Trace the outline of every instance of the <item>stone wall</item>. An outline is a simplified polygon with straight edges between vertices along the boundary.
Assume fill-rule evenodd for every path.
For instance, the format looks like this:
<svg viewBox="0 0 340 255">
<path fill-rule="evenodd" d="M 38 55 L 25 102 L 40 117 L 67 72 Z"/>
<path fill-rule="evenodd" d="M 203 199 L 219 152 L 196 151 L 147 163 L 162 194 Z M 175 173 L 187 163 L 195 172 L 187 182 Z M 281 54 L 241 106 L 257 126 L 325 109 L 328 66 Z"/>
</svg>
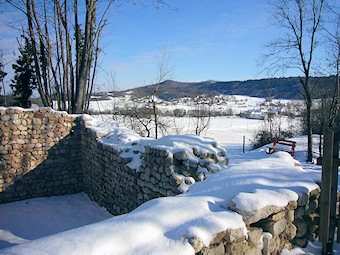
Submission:
<svg viewBox="0 0 340 255">
<path fill-rule="evenodd" d="M 242 228 L 238 229 L 229 229 L 217 234 L 213 241 L 211 242 L 209 247 L 204 247 L 202 240 L 195 238 L 188 240 L 194 249 L 196 254 L 201 255 L 222 255 L 226 254 L 251 255 L 273 255 L 280 254 L 283 248 L 291 249 L 293 243 L 301 247 L 306 247 L 308 241 L 314 241 L 318 232 L 318 200 L 320 196 L 319 190 L 314 190 L 309 193 L 304 193 L 299 197 L 298 201 L 290 201 L 287 206 L 281 208 L 277 207 L 267 207 L 258 211 L 248 212 L 241 212 L 229 204 L 229 209 L 234 210 L 241 214 L 246 225 L 247 229 L 247 235 L 244 235 L 244 231 Z"/>
<path fill-rule="evenodd" d="M 83 175 L 84 189 L 90 198 L 95 201 L 100 205 L 105 207 L 112 214 L 117 215 L 129 212 L 141 204 L 153 198 L 178 194 L 177 185 L 171 185 L 169 177 L 159 171 L 159 166 L 167 165 L 167 157 L 156 157 L 155 152 L 145 153 L 144 158 L 148 160 L 158 160 L 150 170 L 144 163 L 141 171 L 137 172 L 126 165 L 132 160 L 128 158 L 121 157 L 119 149 L 115 149 L 112 145 L 104 144 L 96 141 L 97 138 L 96 133 L 89 129 L 83 129 L 84 138 L 82 140 L 83 169 L 85 174 Z"/>
<path fill-rule="evenodd" d="M 109 144 L 102 141 L 100 137 L 105 137 L 106 134 L 95 129 L 91 129 L 91 125 L 86 120 L 84 116 L 81 121 L 83 170 L 84 171 L 83 180 L 84 190 L 90 198 L 105 208 L 110 212 L 115 215 L 126 213 L 131 211 L 143 203 L 154 198 L 177 195 L 184 191 L 196 181 L 200 181 L 204 179 L 204 173 L 198 171 L 203 168 L 206 173 L 212 173 L 218 171 L 217 164 L 227 164 L 226 153 L 221 147 L 219 155 L 212 153 L 204 153 L 204 155 L 199 155 L 197 149 L 193 148 L 189 150 L 177 151 L 173 153 L 168 149 L 155 148 L 149 145 L 137 146 L 137 143 L 132 143 L 131 148 L 120 149 L 116 144 Z M 135 156 L 140 157 L 141 163 L 137 170 L 129 167 L 132 158 L 123 154 L 128 151 L 132 151 Z"/>
<path fill-rule="evenodd" d="M 0 179 L 0 203 L 8 202 L 41 196 L 59 195 L 80 192 L 82 189 L 80 149 L 80 133 L 77 131 L 76 118 L 61 112 L 56 112 L 49 108 L 42 108 L 34 110 L 25 110 L 21 108 L 12 107 L 8 108 L 0 108 Z"/>
<path fill-rule="evenodd" d="M 218 171 L 220 164 L 224 165 L 228 164 L 225 150 L 213 143 L 216 153 L 201 152 L 195 147 L 174 152 L 162 147 L 144 145 L 143 150 L 132 142 L 131 147 L 123 149 L 113 144 L 103 142 L 101 138 L 106 135 L 90 127 L 84 117 L 80 118 L 46 108 L 34 110 L 24 110 L 20 108 L 0 108 L 0 203 L 4 203 L 34 197 L 68 194 L 85 191 L 89 197 L 115 215 L 129 212 L 148 200 L 159 197 L 179 194 L 196 181 L 204 180 L 206 175 Z M 267 207 L 258 211 L 242 212 L 229 203 L 227 208 L 241 214 L 248 230 L 247 237 L 242 229 L 226 230 L 218 234 L 208 247 L 203 247 L 202 241 L 197 238 L 188 240 L 194 248 L 197 254 L 278 254 L 284 247 L 289 248 L 293 243 L 304 248 L 309 240 L 314 240 L 318 231 L 318 200 L 320 195 L 318 189 L 308 193 L 303 193 L 297 201 L 291 201 L 286 207 Z M 128 165 L 133 159 L 125 155 L 129 151 L 141 158 L 138 169 L 133 169 Z"/>
</svg>

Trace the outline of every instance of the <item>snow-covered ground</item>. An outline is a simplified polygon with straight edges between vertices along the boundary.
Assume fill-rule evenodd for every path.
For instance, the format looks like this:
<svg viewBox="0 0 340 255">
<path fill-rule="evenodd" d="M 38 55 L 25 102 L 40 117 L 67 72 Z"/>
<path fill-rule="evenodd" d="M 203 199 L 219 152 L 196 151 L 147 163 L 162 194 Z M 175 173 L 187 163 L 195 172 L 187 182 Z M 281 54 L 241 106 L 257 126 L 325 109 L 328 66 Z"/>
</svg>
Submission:
<svg viewBox="0 0 340 255">
<path fill-rule="evenodd" d="M 176 109 L 182 109 L 188 111 L 196 109 L 198 105 L 207 107 L 212 111 L 218 111 L 226 113 L 232 111 L 233 114 L 243 113 L 247 111 L 258 110 L 272 110 L 279 109 L 285 111 L 296 111 L 296 107 L 291 107 L 294 105 L 301 105 L 303 101 L 299 100 L 275 99 L 270 102 L 268 102 L 263 98 L 254 97 L 238 95 L 221 95 L 214 98 L 208 97 L 204 98 L 201 100 L 189 98 L 188 97 L 179 99 L 174 101 L 166 101 L 162 99 L 157 100 L 157 108 L 161 111 L 172 111 Z M 118 111 L 122 109 L 126 109 L 128 107 L 138 107 L 150 103 L 150 97 L 140 98 L 133 98 L 132 94 L 128 94 L 118 97 L 113 97 L 109 96 L 104 100 L 97 98 L 91 98 L 93 99 L 90 103 L 89 109 L 94 112 L 98 113 Z"/>
<path fill-rule="evenodd" d="M 261 126 L 261 121 L 236 118 L 227 119 L 218 117 L 212 124 L 206 135 L 211 136 L 221 142 L 228 152 L 230 163 L 228 167 L 215 174 L 210 175 L 205 181 L 193 184 L 186 194 L 173 197 L 155 199 L 145 203 L 129 214 L 112 217 L 101 208 L 89 200 L 84 193 L 67 196 L 33 199 L 0 205 L 0 249 L 15 244 L 21 244 L 8 249 L 0 250 L 0 254 L 137 254 L 194 254 L 193 248 L 187 242 L 186 238 L 197 236 L 203 240 L 205 245 L 209 244 L 215 234 L 227 228 L 239 228 L 244 226 L 241 216 L 234 212 L 227 210 L 227 202 L 231 200 L 243 208 L 251 210 L 260 208 L 270 204 L 285 205 L 289 200 L 297 199 L 297 194 L 317 187 L 315 182 L 321 179 L 321 167 L 305 163 L 306 155 L 306 137 L 296 137 L 297 145 L 296 160 L 300 161 L 301 167 L 289 154 L 281 152 L 268 156 L 263 148 L 242 154 L 242 144 L 243 136 L 249 137 Z M 311 254 L 320 254 L 320 244 L 316 242 L 303 249 L 296 249 L 292 251 L 283 251 L 284 255 Z M 340 250 L 337 246 L 336 254 L 340 254 Z M 315 153 L 317 146 L 317 139 L 315 139 Z"/>
<path fill-rule="evenodd" d="M 79 193 L 77 194 L 54 197 L 44 197 L 36 198 L 0 205 L 0 249 L 19 244 L 42 237 L 58 233 L 64 231 L 76 228 L 112 217 L 112 215 L 89 199 L 85 193 Z"/>
</svg>

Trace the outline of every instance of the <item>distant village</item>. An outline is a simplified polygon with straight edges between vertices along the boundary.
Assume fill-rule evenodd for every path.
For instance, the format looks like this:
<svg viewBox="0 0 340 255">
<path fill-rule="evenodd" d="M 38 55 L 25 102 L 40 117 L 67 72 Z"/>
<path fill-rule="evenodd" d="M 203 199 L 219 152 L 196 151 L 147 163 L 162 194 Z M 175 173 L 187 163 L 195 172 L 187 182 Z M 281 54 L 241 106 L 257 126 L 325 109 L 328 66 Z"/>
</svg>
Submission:
<svg viewBox="0 0 340 255">
<path fill-rule="evenodd" d="M 166 100 L 155 97 L 155 101 L 160 111 L 164 113 L 171 111 L 177 117 L 183 117 L 190 114 L 193 111 L 198 108 L 203 109 L 210 112 L 212 116 L 229 116 L 236 115 L 251 119 L 260 119 L 265 120 L 281 115 L 292 115 L 297 116 L 301 113 L 297 109 L 300 107 L 294 107 L 292 100 L 283 100 L 267 98 L 255 98 L 246 96 L 230 95 L 222 95 L 208 96 L 204 94 L 192 98 L 190 97 L 174 98 L 176 99 Z M 152 107 L 152 102 L 151 97 L 138 97 L 134 96 L 133 91 L 128 91 L 124 96 L 116 97 L 111 92 L 102 93 L 91 98 L 92 102 L 115 101 L 115 109 L 123 110 L 129 100 L 133 99 L 134 103 L 140 105 L 140 107 Z M 296 100 L 296 105 L 301 105 L 300 101 Z M 109 113 L 106 109 L 104 113 L 108 114 Z"/>
</svg>

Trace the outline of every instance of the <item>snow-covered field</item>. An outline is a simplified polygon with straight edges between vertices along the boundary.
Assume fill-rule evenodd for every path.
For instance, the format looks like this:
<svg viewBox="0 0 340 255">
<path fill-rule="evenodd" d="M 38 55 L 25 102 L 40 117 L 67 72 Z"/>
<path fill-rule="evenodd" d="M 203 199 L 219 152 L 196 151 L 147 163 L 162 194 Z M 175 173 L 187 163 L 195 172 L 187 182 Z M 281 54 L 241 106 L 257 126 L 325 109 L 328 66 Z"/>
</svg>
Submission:
<svg viewBox="0 0 340 255">
<path fill-rule="evenodd" d="M 315 181 L 319 181 L 321 177 L 321 167 L 314 164 L 305 163 L 307 143 L 306 137 L 299 137 L 293 138 L 297 143 L 295 160 L 288 154 L 283 152 L 267 155 L 264 147 L 253 151 L 249 151 L 250 141 L 254 133 L 261 128 L 262 121 L 230 117 L 213 118 L 209 129 L 205 135 L 214 138 L 223 144 L 227 151 L 230 162 L 229 166 L 210 176 L 205 181 L 193 184 L 187 193 L 174 197 L 155 199 L 145 203 L 129 214 L 113 217 L 104 210 L 88 199 L 86 195 L 82 193 L 68 196 L 32 199 L 0 205 L 0 249 L 17 244 L 23 244 L 0 250 L 0 254 L 146 254 L 194 254 L 194 250 L 184 237 L 188 238 L 196 236 L 200 237 L 207 246 L 215 234 L 227 228 L 234 228 L 245 227 L 240 215 L 227 209 L 227 202 L 231 200 L 242 208 L 251 210 L 258 209 L 267 205 L 285 205 L 289 200 L 297 199 L 297 195 L 303 191 L 316 189 Z M 283 255 L 312 254 L 320 254 L 320 243 L 314 242 L 305 249 L 295 249 L 291 251 L 282 251 Z M 246 153 L 242 153 L 243 135 L 247 143 Z M 314 138 L 314 151 L 316 156 L 318 139 Z M 340 248 L 336 246 L 336 254 L 340 254 Z M 300 161 L 302 166 L 298 166 L 296 160 Z"/>
</svg>

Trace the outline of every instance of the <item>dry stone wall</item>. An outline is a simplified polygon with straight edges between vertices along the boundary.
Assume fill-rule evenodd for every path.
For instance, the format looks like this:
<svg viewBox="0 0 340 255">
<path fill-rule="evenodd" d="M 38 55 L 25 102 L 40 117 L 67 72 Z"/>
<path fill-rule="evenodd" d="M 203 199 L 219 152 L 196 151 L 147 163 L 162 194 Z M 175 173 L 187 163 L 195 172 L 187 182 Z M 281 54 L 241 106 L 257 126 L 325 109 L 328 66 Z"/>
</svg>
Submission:
<svg viewBox="0 0 340 255">
<path fill-rule="evenodd" d="M 0 108 L 0 119 L 1 117 L 0 129 L 0 203 L 8 202 L 35 197 L 68 194 L 82 191 L 81 171 L 80 165 L 80 134 L 77 130 L 76 117 L 69 116 L 68 114 L 54 111 L 50 108 L 42 108 L 34 110 L 25 110 L 21 108 L 12 107 L 8 108 Z"/>
<path fill-rule="evenodd" d="M 136 143 L 132 143 L 130 148 L 120 148 L 117 144 L 107 143 L 101 140 L 101 137 L 105 137 L 106 133 L 97 130 L 91 127 L 85 116 L 81 119 L 82 147 L 82 153 L 83 163 L 82 167 L 84 172 L 83 179 L 84 190 L 89 196 L 93 200 L 113 214 L 117 215 L 129 212 L 145 202 L 154 198 L 177 195 L 187 190 L 189 186 L 198 181 L 204 180 L 205 174 L 218 171 L 218 166 L 215 164 L 227 164 L 226 153 L 224 149 L 220 149 L 220 153 L 204 153 L 200 156 L 196 147 L 189 150 L 177 151 L 173 154 L 168 148 L 158 148 L 145 144 L 142 150 Z M 135 156 L 140 157 L 140 166 L 136 169 L 130 168 L 129 164 Z M 130 158 L 123 154 L 129 151 L 133 153 Z M 213 145 L 217 148 L 217 143 Z"/>
<path fill-rule="evenodd" d="M 95 201 L 100 205 L 105 207 L 112 214 L 117 215 L 129 212 L 141 204 L 149 200 L 157 197 L 174 195 L 179 193 L 176 182 L 171 183 L 171 178 L 167 176 L 162 170 L 162 166 L 167 164 L 167 157 L 156 156 L 157 152 L 153 151 L 144 154 L 145 161 L 142 166 L 142 170 L 138 172 L 134 169 L 129 168 L 127 165 L 132 159 L 121 157 L 119 149 L 115 149 L 112 145 L 103 144 L 96 141 L 96 133 L 89 129 L 83 129 L 84 138 L 82 140 L 83 169 L 84 171 L 83 181 L 84 179 L 84 189 L 91 199 Z M 150 163 L 145 163 L 146 160 Z"/>
<path fill-rule="evenodd" d="M 275 255 L 280 254 L 283 248 L 291 249 L 293 243 L 301 247 L 305 247 L 309 241 L 314 241 L 318 234 L 319 209 L 318 202 L 320 195 L 319 190 L 314 190 L 308 193 L 302 193 L 299 197 L 298 201 L 290 201 L 286 207 L 267 207 L 258 211 L 248 212 L 243 212 L 234 207 L 230 204 L 228 209 L 236 211 L 241 214 L 246 225 L 247 229 L 247 235 L 245 235 L 243 229 L 228 229 L 222 232 L 218 233 L 208 247 L 204 247 L 202 240 L 195 238 L 189 240 L 197 255 L 222 255 L 226 254 L 230 255 L 234 254 L 243 255 Z"/>
</svg>

